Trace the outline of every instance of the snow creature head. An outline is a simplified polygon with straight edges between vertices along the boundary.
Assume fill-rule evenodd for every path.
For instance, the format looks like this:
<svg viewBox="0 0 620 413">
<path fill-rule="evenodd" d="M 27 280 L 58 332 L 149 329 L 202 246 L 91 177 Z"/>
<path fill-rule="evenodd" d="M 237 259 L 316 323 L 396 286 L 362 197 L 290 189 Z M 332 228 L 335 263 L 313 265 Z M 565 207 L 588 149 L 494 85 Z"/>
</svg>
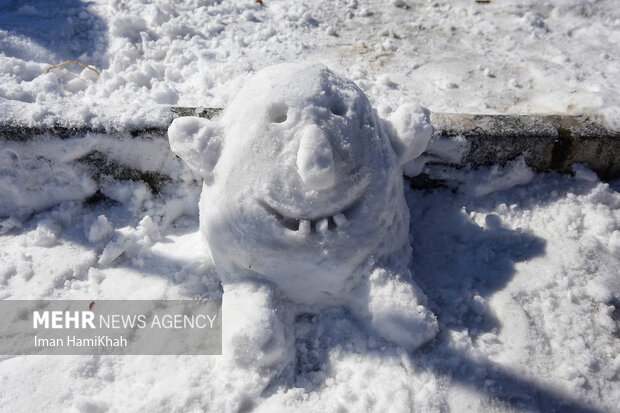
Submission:
<svg viewBox="0 0 620 413">
<path fill-rule="evenodd" d="M 168 132 L 172 149 L 204 178 L 200 207 L 201 230 L 207 241 L 218 272 L 224 279 L 250 275 L 271 281 L 292 300 L 301 303 L 332 302 L 354 284 L 360 267 L 382 259 L 397 260 L 406 265 L 410 249 L 408 238 L 409 211 L 404 200 L 402 170 L 404 164 L 420 155 L 425 150 L 432 133 L 427 110 L 415 105 L 404 105 L 390 115 L 389 120 L 381 120 L 365 95 L 354 83 L 335 74 L 324 66 L 297 63 L 272 66 L 257 73 L 248 81 L 218 120 L 189 117 L 175 119 Z"/>
</svg>

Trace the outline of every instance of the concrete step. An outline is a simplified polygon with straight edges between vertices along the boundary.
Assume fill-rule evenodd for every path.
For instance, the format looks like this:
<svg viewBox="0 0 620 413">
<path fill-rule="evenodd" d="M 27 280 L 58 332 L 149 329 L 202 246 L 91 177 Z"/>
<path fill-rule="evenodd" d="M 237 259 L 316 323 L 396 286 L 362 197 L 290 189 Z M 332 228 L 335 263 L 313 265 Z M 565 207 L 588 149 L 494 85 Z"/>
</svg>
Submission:
<svg viewBox="0 0 620 413">
<path fill-rule="evenodd" d="M 606 126 L 602 119 L 594 115 L 571 116 L 557 115 L 496 115 L 433 113 L 430 118 L 435 130 L 430 144 L 424 155 L 428 165 L 445 165 L 455 168 L 503 165 L 523 155 L 526 164 L 536 172 L 558 171 L 567 172 L 574 163 L 584 163 L 604 180 L 620 178 L 620 131 Z M 127 164 L 122 157 L 113 157 L 110 153 L 121 153 L 134 139 L 137 146 L 147 142 L 167 150 L 167 131 L 165 126 L 136 129 L 94 128 L 87 125 L 56 125 L 43 127 L 21 124 L 17 122 L 0 122 L 0 140 L 21 145 L 43 139 L 47 142 L 54 140 L 78 139 L 104 135 L 108 138 L 105 152 L 94 146 L 92 151 L 80 154 L 74 158 L 66 156 L 63 161 L 83 163 L 94 175 L 107 174 L 119 179 L 142 179 L 156 189 L 157 183 L 166 182 L 166 173 L 143 167 L 147 163 L 138 161 Z M 212 118 L 222 111 L 218 108 L 170 107 L 170 117 L 162 124 L 169 124 L 174 118 L 182 116 L 196 116 Z M 31 150 L 36 150 L 37 145 L 28 145 Z M 175 156 L 168 150 L 170 158 Z"/>
</svg>

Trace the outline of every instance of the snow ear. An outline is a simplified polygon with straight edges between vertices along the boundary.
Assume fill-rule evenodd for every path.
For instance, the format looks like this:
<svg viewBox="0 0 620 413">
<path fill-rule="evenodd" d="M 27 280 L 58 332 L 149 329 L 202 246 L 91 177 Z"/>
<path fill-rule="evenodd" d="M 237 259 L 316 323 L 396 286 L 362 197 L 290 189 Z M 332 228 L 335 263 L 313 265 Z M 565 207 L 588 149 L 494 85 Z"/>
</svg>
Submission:
<svg viewBox="0 0 620 413">
<path fill-rule="evenodd" d="M 209 177 L 220 157 L 222 146 L 222 137 L 220 125 L 217 122 L 202 118 L 196 117 L 182 117 L 174 120 L 168 129 L 168 136 L 171 149 L 193 169 L 197 171 L 205 178 Z"/>
<path fill-rule="evenodd" d="M 395 111 L 388 116 L 387 125 L 388 132 L 392 146 L 399 159 L 399 162 L 401 166 L 421 155 L 426 149 L 432 136 L 433 130 L 430 121 L 430 111 L 427 109 L 416 104 L 403 104 Z"/>
</svg>

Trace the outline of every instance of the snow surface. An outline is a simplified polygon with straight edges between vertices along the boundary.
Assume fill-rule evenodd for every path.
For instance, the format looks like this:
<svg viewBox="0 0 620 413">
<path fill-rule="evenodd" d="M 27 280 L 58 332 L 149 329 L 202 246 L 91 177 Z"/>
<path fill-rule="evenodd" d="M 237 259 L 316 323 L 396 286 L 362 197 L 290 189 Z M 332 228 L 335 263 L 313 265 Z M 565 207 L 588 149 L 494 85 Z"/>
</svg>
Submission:
<svg viewBox="0 0 620 413">
<path fill-rule="evenodd" d="M 321 61 L 358 84 L 375 104 L 394 107 L 417 99 L 432 111 L 487 113 L 568 113 L 599 112 L 609 114 L 610 121 L 617 122 L 620 78 L 618 47 L 620 12 L 615 1 L 558 0 L 545 2 L 526 0 L 477 4 L 472 0 L 387 2 L 376 0 L 341 0 L 326 2 L 291 2 L 272 0 L 261 4 L 252 1 L 156 0 L 83 1 L 75 0 L 36 0 L 25 2 L 14 0 L 0 4 L 0 98 L 31 104 L 22 116 L 35 122 L 58 120 L 56 113 L 62 109 L 63 117 L 92 123 L 102 115 L 98 107 L 106 103 L 127 106 L 129 112 L 119 122 L 156 122 L 156 113 L 142 113 L 141 108 L 161 104 L 226 107 L 249 74 L 272 64 L 297 59 Z M 48 67 L 72 59 L 96 67 L 102 75 L 76 65 L 44 73 Z M 0 115 L 14 112 L 3 103 Z"/>
<path fill-rule="evenodd" d="M 404 189 L 411 216 L 412 271 L 441 327 L 437 338 L 411 353 L 372 332 L 341 306 L 292 319 L 295 360 L 278 376 L 232 366 L 220 357 L 78 356 L 0 357 L 0 410 L 5 411 L 302 411 L 620 411 L 620 338 L 618 331 L 620 296 L 620 184 L 600 182 L 589 169 L 576 165 L 574 176 L 534 175 L 517 160 L 510 166 L 455 172 L 448 178 L 460 183 L 458 192 L 443 188 L 427 191 Z M 133 128 L 150 125 L 165 126 L 170 119 L 167 104 L 227 107 L 251 74 L 271 64 L 294 60 L 320 61 L 360 86 L 383 118 L 403 104 L 417 101 L 433 111 L 491 113 L 601 113 L 618 126 L 620 11 L 615 0 L 491 1 L 381 1 L 373 0 L 294 2 L 263 0 L 264 6 L 252 1 L 124 1 L 32 0 L 0 3 L 0 120 L 17 119 L 29 125 L 85 123 L 97 127 Z M 201 180 L 155 143 L 114 153 L 124 161 L 151 159 L 144 167 L 171 173 L 175 183 L 155 196 L 145 183 L 130 181 L 90 182 L 78 167 L 64 168 L 65 162 L 89 152 L 76 140 L 43 145 L 35 152 L 27 145 L 2 142 L 0 158 L 0 299 L 163 299 L 221 297 L 220 281 L 200 239 L 198 213 Z M 246 312 L 242 322 L 270 327 L 273 317 Z M 93 66 L 102 74 L 74 65 L 45 72 L 48 67 L 72 59 Z M 112 153 L 114 148 L 101 136 L 90 136 L 84 143 Z M 83 203 L 98 188 L 107 201 Z M 269 291 L 255 291 L 253 306 L 269 298 Z M 42 148 L 49 152 L 49 162 L 36 159 Z M 289 340 L 284 330 L 273 337 Z M 278 351 L 265 353 L 264 357 L 279 357 Z"/>
<path fill-rule="evenodd" d="M 552 175 L 535 177 L 526 185 L 476 198 L 444 188 L 429 192 L 406 189 L 406 197 L 411 211 L 412 269 L 440 323 L 440 335 L 417 352 L 409 353 L 365 328 L 341 307 L 297 317 L 294 322 L 296 360 L 289 371 L 265 389 L 268 380 L 246 368 L 230 368 L 216 356 L 148 357 L 76 356 L 4 357 L 0 365 L 0 393 L 5 405 L 14 410 L 31 410 L 51 405 L 60 410 L 237 410 L 251 405 L 265 411 L 299 409 L 303 410 L 438 411 L 551 411 L 615 411 L 620 396 L 617 384 L 620 367 L 617 306 L 620 288 L 617 275 L 620 261 L 620 192 L 597 180 Z M 212 263 L 205 262 L 196 213 L 166 225 L 168 198 L 141 199 L 138 193 L 123 203 L 78 204 L 70 201 L 33 216 L 0 239 L 2 298 L 132 299 L 220 297 L 219 281 Z M 239 322 L 270 324 L 268 319 L 260 319 L 255 310 Z M 106 222 L 114 229 L 99 241 L 88 239 L 95 232 L 108 233 Z M 244 307 L 256 308 L 261 293 Z"/>
</svg>

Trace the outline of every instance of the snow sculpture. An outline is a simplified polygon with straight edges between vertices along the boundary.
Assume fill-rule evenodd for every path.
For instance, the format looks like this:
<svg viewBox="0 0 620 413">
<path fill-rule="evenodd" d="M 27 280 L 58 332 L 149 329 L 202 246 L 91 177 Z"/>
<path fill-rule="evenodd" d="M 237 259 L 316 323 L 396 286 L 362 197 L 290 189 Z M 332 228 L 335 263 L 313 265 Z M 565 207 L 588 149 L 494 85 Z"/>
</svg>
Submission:
<svg viewBox="0 0 620 413">
<path fill-rule="evenodd" d="M 263 69 L 251 78 L 217 121 L 188 117 L 176 119 L 168 130 L 171 148 L 204 178 L 200 207 L 200 226 L 223 284 L 224 348 L 238 364 L 272 366 L 286 360 L 291 348 L 288 344 L 293 317 L 300 312 L 313 311 L 332 305 L 345 305 L 385 338 L 412 350 L 434 337 L 437 331 L 436 317 L 425 307 L 426 297 L 413 281 L 407 268 L 411 251 L 409 243 L 409 212 L 404 198 L 402 172 L 403 165 L 421 154 L 427 145 L 432 133 L 427 110 L 415 105 L 404 105 L 390 115 L 388 120 L 379 119 L 365 95 L 354 83 L 336 75 L 322 65 L 284 64 Z"/>
</svg>

